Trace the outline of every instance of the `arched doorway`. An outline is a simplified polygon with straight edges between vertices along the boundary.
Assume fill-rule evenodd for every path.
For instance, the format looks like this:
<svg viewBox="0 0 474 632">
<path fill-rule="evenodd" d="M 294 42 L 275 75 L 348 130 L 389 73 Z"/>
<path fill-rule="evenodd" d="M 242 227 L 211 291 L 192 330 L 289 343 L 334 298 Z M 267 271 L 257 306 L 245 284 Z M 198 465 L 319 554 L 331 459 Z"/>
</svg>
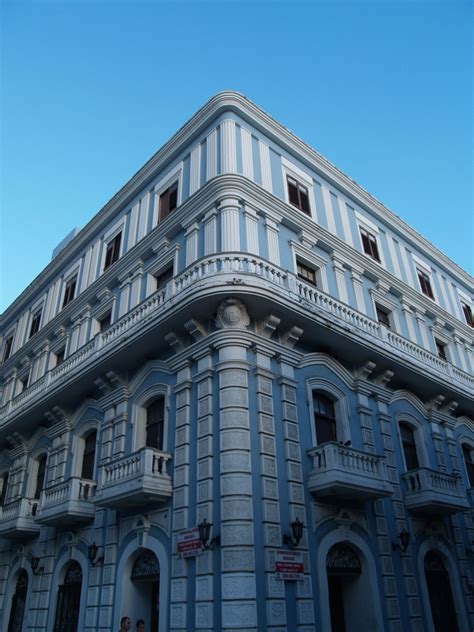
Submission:
<svg viewBox="0 0 474 632">
<path fill-rule="evenodd" d="M 159 626 L 159 597 L 160 579 L 159 562 L 154 552 L 148 549 L 144 549 L 134 561 L 130 577 L 131 582 L 134 589 L 135 597 L 134 601 L 135 617 L 145 619 L 146 627 L 151 632 L 158 632 Z"/>
<path fill-rule="evenodd" d="M 77 632 L 78 626 L 82 580 L 82 570 L 80 564 L 73 560 L 67 567 L 63 584 L 58 587 L 57 603 L 55 620 L 53 632 Z"/>
<path fill-rule="evenodd" d="M 12 599 L 8 628 L 8 632 L 21 632 L 23 626 L 23 622 L 28 588 L 28 577 L 27 572 L 23 569 L 21 569 L 18 576 L 14 593 Z"/>
<path fill-rule="evenodd" d="M 348 595 L 352 585 L 361 575 L 361 563 L 358 554 L 352 547 L 345 543 L 337 543 L 328 552 L 326 560 L 327 577 L 328 581 L 329 602 L 331 626 L 332 632 L 346 632 L 349 628 L 347 624 L 350 605 L 348 602 Z"/>
<path fill-rule="evenodd" d="M 436 551 L 430 550 L 426 555 L 424 561 L 424 568 L 434 628 L 435 632 L 444 632 L 448 630 L 451 632 L 458 632 L 458 624 L 448 572 L 440 555 Z"/>
</svg>

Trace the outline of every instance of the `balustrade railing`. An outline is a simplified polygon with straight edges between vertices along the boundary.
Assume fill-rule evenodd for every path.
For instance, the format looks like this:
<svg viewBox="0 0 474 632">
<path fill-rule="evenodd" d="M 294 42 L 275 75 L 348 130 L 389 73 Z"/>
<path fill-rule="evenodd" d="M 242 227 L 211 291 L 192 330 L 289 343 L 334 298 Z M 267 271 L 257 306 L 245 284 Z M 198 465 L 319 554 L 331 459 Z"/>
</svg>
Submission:
<svg viewBox="0 0 474 632">
<path fill-rule="evenodd" d="M 328 442 L 309 450 L 309 453 L 313 460 L 313 468 L 315 473 L 334 469 L 351 473 L 357 473 L 375 477 L 381 477 L 386 478 L 385 474 L 385 457 L 370 453 L 339 444 L 335 442 Z"/>
<path fill-rule="evenodd" d="M 0 531 L 1 529 L 1 524 L 6 522 L 23 518 L 29 518 L 33 519 L 36 515 L 39 501 L 37 499 L 19 498 L 2 506 L 0 513 Z"/>
<path fill-rule="evenodd" d="M 69 480 L 44 489 L 41 494 L 39 511 L 55 506 L 68 501 L 92 501 L 95 494 L 96 485 L 95 481 L 74 477 Z"/>
<path fill-rule="evenodd" d="M 244 284 L 256 282 L 256 278 L 284 290 L 288 300 L 302 301 L 308 308 L 326 315 L 338 322 L 343 323 L 355 332 L 385 346 L 389 345 L 400 353 L 419 362 L 465 387 L 473 387 L 474 377 L 445 362 L 438 357 L 392 331 L 388 330 L 372 319 L 314 287 L 300 280 L 290 273 L 261 258 L 241 253 L 227 253 L 204 258 L 191 265 L 169 282 L 165 288 L 161 288 L 111 326 L 107 331 L 98 334 L 88 343 L 0 409 L 5 417 L 40 392 L 44 392 L 77 370 L 83 370 L 84 364 L 118 339 L 136 330 L 153 315 L 166 307 L 169 299 L 185 292 L 196 283 L 203 280 L 218 282 L 220 275 L 237 275 L 230 282 Z"/>
<path fill-rule="evenodd" d="M 449 474 L 426 468 L 420 468 L 401 475 L 405 483 L 405 488 L 408 493 L 427 492 L 431 491 L 456 495 L 463 495 L 461 478 L 457 475 Z"/>
<path fill-rule="evenodd" d="M 167 463 L 171 458 L 171 454 L 154 449 L 146 447 L 128 456 L 117 459 L 101 467 L 101 487 L 104 488 L 108 486 L 126 482 L 139 476 L 148 475 L 161 476 L 168 477 Z"/>
</svg>

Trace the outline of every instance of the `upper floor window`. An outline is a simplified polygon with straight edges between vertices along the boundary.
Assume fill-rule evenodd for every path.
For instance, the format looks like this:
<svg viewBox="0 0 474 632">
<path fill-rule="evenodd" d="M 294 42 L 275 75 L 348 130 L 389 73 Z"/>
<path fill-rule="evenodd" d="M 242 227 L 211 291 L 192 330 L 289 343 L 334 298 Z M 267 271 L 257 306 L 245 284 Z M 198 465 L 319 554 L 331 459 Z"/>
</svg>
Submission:
<svg viewBox="0 0 474 632">
<path fill-rule="evenodd" d="M 63 307 L 65 306 L 74 299 L 75 295 L 77 280 L 77 275 L 67 281 L 65 288 L 63 303 Z"/>
<path fill-rule="evenodd" d="M 44 454 L 39 458 L 38 462 L 34 498 L 39 500 L 42 489 L 43 491 L 45 480 L 47 459 L 47 456 L 48 455 Z"/>
<path fill-rule="evenodd" d="M 304 281 L 316 287 L 317 287 L 316 271 L 312 268 L 304 264 L 297 260 L 297 276 Z"/>
<path fill-rule="evenodd" d="M 389 329 L 391 328 L 390 315 L 390 311 L 386 308 L 382 306 L 377 303 L 375 303 L 376 314 L 378 322 L 383 325 Z"/>
<path fill-rule="evenodd" d="M 37 333 L 40 327 L 42 312 L 42 308 L 39 308 L 33 315 L 31 321 L 29 337 L 31 338 L 33 335 Z"/>
<path fill-rule="evenodd" d="M 178 198 L 178 180 L 169 187 L 161 193 L 159 200 L 159 222 L 163 221 L 169 214 L 177 208 Z"/>
<path fill-rule="evenodd" d="M 58 366 L 64 362 L 65 356 L 65 347 L 60 348 L 55 354 L 56 358 L 56 365 L 54 366 Z"/>
<path fill-rule="evenodd" d="M 160 397 L 154 401 L 147 407 L 146 430 L 146 446 L 162 450 L 163 448 L 164 420 L 164 397 Z"/>
<path fill-rule="evenodd" d="M 84 441 L 84 450 L 82 462 L 81 478 L 90 480 L 94 480 L 94 469 L 96 449 L 97 433 L 95 430 L 87 435 Z"/>
<path fill-rule="evenodd" d="M 400 423 L 400 432 L 403 452 L 405 459 L 405 463 L 407 471 L 418 469 L 419 465 L 414 430 L 408 423 Z"/>
<path fill-rule="evenodd" d="M 120 231 L 114 238 L 107 243 L 105 260 L 104 267 L 104 271 L 114 263 L 118 260 L 120 254 L 120 250 L 122 234 Z"/>
<path fill-rule="evenodd" d="M 417 273 L 420 286 L 422 293 L 430 298 L 434 300 L 434 296 L 431 284 L 431 280 L 429 275 L 424 270 L 417 269 Z"/>
<path fill-rule="evenodd" d="M 13 334 L 9 336 L 4 340 L 3 351 L 2 360 L 5 362 L 11 355 L 13 343 Z"/>
<path fill-rule="evenodd" d="M 466 322 L 469 326 L 474 327 L 474 321 L 472 311 L 470 306 L 466 303 L 461 303 L 462 307 L 462 308 Z"/>
<path fill-rule="evenodd" d="M 307 215 L 311 215 L 311 213 L 308 188 L 291 176 L 287 175 L 288 196 L 289 202 Z"/>
<path fill-rule="evenodd" d="M 173 278 L 173 266 L 170 266 L 170 267 L 155 276 L 156 282 L 156 288 L 157 290 L 164 286 L 167 282 Z"/>
<path fill-rule="evenodd" d="M 462 444 L 462 449 L 464 461 L 467 473 L 470 487 L 474 487 L 474 459 L 473 455 L 474 449 L 470 446 L 466 444 Z"/>
<path fill-rule="evenodd" d="M 22 393 L 28 387 L 29 377 L 29 373 L 26 374 L 26 375 L 18 379 L 20 380 L 19 393 Z"/>
<path fill-rule="evenodd" d="M 435 344 L 438 356 L 443 360 L 447 362 L 448 358 L 446 353 L 446 349 L 447 345 L 439 340 L 435 338 Z"/>
<path fill-rule="evenodd" d="M 104 332 L 110 328 L 111 324 L 111 312 L 109 312 L 105 315 L 99 320 L 100 332 Z"/>
<path fill-rule="evenodd" d="M 8 472 L 5 472 L 1 478 L 0 481 L 1 488 L 0 491 L 0 507 L 3 507 L 6 503 L 7 494 L 8 488 L 8 482 L 9 476 Z"/>
<path fill-rule="evenodd" d="M 360 227 L 360 232 L 363 249 L 364 253 L 371 257 L 380 263 L 381 261 L 378 248 L 377 240 L 376 236 L 363 227 Z"/>
<path fill-rule="evenodd" d="M 336 418 L 334 404 L 327 396 L 315 391 L 313 394 L 313 405 L 316 436 L 318 445 L 330 441 L 336 441 L 337 437 L 336 428 Z"/>
</svg>

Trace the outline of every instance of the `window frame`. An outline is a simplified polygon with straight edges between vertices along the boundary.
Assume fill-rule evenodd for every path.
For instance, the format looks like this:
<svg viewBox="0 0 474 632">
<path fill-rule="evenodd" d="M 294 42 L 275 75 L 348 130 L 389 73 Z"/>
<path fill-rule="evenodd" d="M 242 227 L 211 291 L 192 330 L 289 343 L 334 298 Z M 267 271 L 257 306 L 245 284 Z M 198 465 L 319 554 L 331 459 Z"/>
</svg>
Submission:
<svg viewBox="0 0 474 632">
<path fill-rule="evenodd" d="M 159 194 L 158 205 L 158 223 L 162 222 L 178 208 L 179 181 L 176 179 L 169 187 L 164 190 Z M 172 209 L 170 206 L 171 194 L 175 194 L 175 204 Z M 164 207 L 164 201 L 166 198 L 168 205 L 166 209 Z"/>
<path fill-rule="evenodd" d="M 308 418 L 310 427 L 312 446 L 318 446 L 314 415 L 313 393 L 318 392 L 325 396 L 333 402 L 336 420 L 336 433 L 337 441 L 347 444 L 351 442 L 351 423 L 350 410 L 346 393 L 331 381 L 324 378 L 314 377 L 306 379 L 306 388 L 308 409 Z M 349 382 L 346 387 L 350 388 Z"/>
<path fill-rule="evenodd" d="M 392 311 L 378 301 L 374 300 L 376 318 L 379 324 L 385 327 L 390 330 L 393 330 L 393 320 Z M 386 316 L 386 322 L 379 317 L 379 312 L 385 316 Z"/>
<path fill-rule="evenodd" d="M 291 175 L 287 173 L 286 176 L 286 181 L 288 200 L 289 204 L 290 204 L 302 212 L 306 215 L 310 217 L 312 216 L 311 211 L 311 206 L 309 192 L 309 188 L 305 184 L 301 183 L 298 179 Z M 297 200 L 292 199 L 292 196 L 290 187 L 295 188 Z M 304 208 L 302 193 L 302 190 L 304 190 L 306 200 L 307 208 Z"/>
<path fill-rule="evenodd" d="M 293 259 L 293 269 L 296 278 L 304 283 L 304 280 L 299 278 L 297 270 L 298 262 L 304 266 L 314 270 L 316 278 L 316 289 L 317 289 L 328 294 L 328 287 L 326 267 L 327 263 L 324 259 L 317 255 L 307 246 L 290 239 L 289 243 L 292 251 Z"/>
<path fill-rule="evenodd" d="M 164 415 L 163 428 L 163 447 L 161 451 L 166 452 L 168 447 L 169 410 L 170 392 L 170 387 L 163 383 L 158 383 L 144 391 L 142 394 L 135 398 L 135 402 L 132 408 L 133 437 L 132 444 L 132 450 L 137 451 L 146 447 L 146 438 L 147 409 L 150 404 L 161 397 L 163 398 Z"/>
<path fill-rule="evenodd" d="M 469 443 L 461 440 L 461 450 L 463 462 L 467 478 L 469 484 L 469 488 L 474 488 L 474 446 Z M 466 459 L 466 451 L 469 455 L 469 460 Z"/>
<path fill-rule="evenodd" d="M 104 255 L 103 272 L 105 272 L 115 263 L 121 258 L 123 246 L 123 229 L 121 226 L 120 229 L 116 231 L 114 235 L 103 241 L 105 245 L 104 251 Z M 108 260 L 109 252 L 111 252 L 110 260 Z M 117 239 L 119 243 L 117 248 Z"/>
<path fill-rule="evenodd" d="M 405 412 L 403 413 L 400 412 L 395 414 L 396 433 L 399 444 L 404 472 L 408 472 L 406 464 L 405 455 L 403 449 L 400 427 L 401 423 L 410 426 L 414 434 L 419 468 L 429 467 L 429 461 L 424 431 L 425 424 L 411 414 Z"/>
<path fill-rule="evenodd" d="M 418 448 L 416 439 L 415 430 L 409 422 L 403 421 L 399 421 L 399 427 L 400 439 L 403 458 L 406 472 L 408 472 L 420 469 L 420 460 L 418 452 Z M 414 458 L 416 463 L 416 467 L 409 467 L 408 461 Z M 406 439 L 407 431 L 410 435 L 409 440 Z M 405 436 L 402 428 L 406 429 Z M 409 457 L 407 459 L 407 452 Z M 410 455 L 410 449 L 412 452 Z"/>
<path fill-rule="evenodd" d="M 43 304 L 42 304 L 30 312 L 30 323 L 28 340 L 32 338 L 34 335 L 40 331 L 43 317 Z M 35 318 L 39 314 L 38 320 Z"/>
<path fill-rule="evenodd" d="M 314 194 L 314 186 L 312 177 L 287 159 L 282 157 L 281 161 L 283 184 L 284 198 L 285 202 L 293 208 L 295 208 L 305 216 L 313 219 L 315 218 L 316 208 Z M 290 177 L 303 187 L 307 189 L 307 196 L 309 211 L 305 211 L 299 206 L 290 201 L 288 182 L 288 177 Z"/>
<path fill-rule="evenodd" d="M 65 281 L 63 297 L 62 308 L 66 307 L 66 306 L 76 298 L 76 294 L 78 279 L 78 273 L 72 275 Z"/>
<path fill-rule="evenodd" d="M 448 353 L 449 346 L 446 342 L 435 336 L 434 337 L 434 342 L 436 350 L 437 356 L 441 359 L 446 362 L 450 361 Z"/>
<path fill-rule="evenodd" d="M 474 316 L 470 304 L 464 300 L 461 299 L 461 307 L 465 320 L 466 324 L 472 328 L 474 327 Z"/>
<path fill-rule="evenodd" d="M 181 161 L 168 173 L 153 187 L 152 191 L 154 195 L 153 222 L 153 226 L 159 225 L 162 221 L 166 220 L 168 216 L 174 213 L 182 203 L 183 162 Z M 175 184 L 177 182 L 177 194 L 176 207 L 162 218 L 160 211 L 160 199 L 162 195 Z"/>
<path fill-rule="evenodd" d="M 164 395 L 159 395 L 148 403 L 146 407 L 145 447 L 156 449 L 163 452 L 164 438 L 165 407 L 165 399 Z M 161 417 L 157 416 L 156 420 L 152 420 L 150 411 L 155 409 L 157 404 L 159 404 L 161 411 Z M 152 445 L 155 432 L 155 425 L 157 429 L 157 439 L 156 443 L 162 445 Z M 153 435 L 149 430 L 153 429 Z"/>
<path fill-rule="evenodd" d="M 379 245 L 377 239 L 377 235 L 375 234 L 366 227 L 362 225 L 359 225 L 359 231 L 363 254 L 369 257 L 375 261 L 380 264 L 382 263 Z"/>
<path fill-rule="evenodd" d="M 318 289 L 317 278 L 317 270 L 311 266 L 309 266 L 301 261 L 301 259 L 297 257 L 296 260 L 296 274 L 297 278 L 306 283 Z M 313 279 L 309 279 L 308 276 L 300 272 L 299 268 L 302 268 L 303 272 L 307 272 L 312 273 Z"/>
<path fill-rule="evenodd" d="M 434 301 L 435 301 L 435 297 L 433 289 L 432 279 L 432 275 L 425 269 L 419 266 L 416 266 L 416 270 L 419 287 L 422 294 L 427 297 Z"/>
<path fill-rule="evenodd" d="M 82 443 L 80 469 L 80 478 L 82 479 L 94 481 L 96 480 L 96 473 L 97 459 L 98 433 L 97 428 L 92 428 L 87 431 L 81 438 Z M 91 454 L 93 455 L 92 462 L 92 477 L 89 478 L 84 475 L 85 463 L 85 459 Z M 94 445 L 93 451 L 87 452 L 88 444 L 88 439 L 93 435 L 95 436 Z"/>
<path fill-rule="evenodd" d="M 337 415 L 336 417 L 335 401 L 326 393 L 319 390 L 313 390 L 313 415 L 314 431 L 316 439 L 316 447 L 328 442 L 337 442 L 338 440 Z M 332 415 L 325 414 L 324 412 L 316 412 L 315 401 L 319 398 L 320 402 L 324 400 L 330 404 L 332 411 Z M 320 425 L 322 430 L 323 427 L 329 428 L 331 425 L 333 437 L 322 441 L 318 437 L 318 419 L 322 422 Z"/>
<path fill-rule="evenodd" d="M 6 362 L 13 354 L 13 345 L 14 341 L 15 331 L 12 331 L 4 336 L 2 344 L 2 362 Z"/>
</svg>

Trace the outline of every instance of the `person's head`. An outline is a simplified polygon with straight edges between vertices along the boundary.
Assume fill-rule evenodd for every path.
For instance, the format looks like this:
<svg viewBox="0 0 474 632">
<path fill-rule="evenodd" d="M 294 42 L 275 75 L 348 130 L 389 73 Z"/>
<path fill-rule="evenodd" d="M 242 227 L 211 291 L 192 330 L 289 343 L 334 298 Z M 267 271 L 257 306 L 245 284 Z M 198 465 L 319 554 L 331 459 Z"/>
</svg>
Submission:
<svg viewBox="0 0 474 632">
<path fill-rule="evenodd" d="M 139 619 L 136 623 L 136 628 L 137 632 L 145 632 L 145 623 L 143 619 Z"/>
<path fill-rule="evenodd" d="M 131 628 L 131 619 L 127 616 L 123 616 L 120 622 L 120 629 L 126 631 L 130 630 Z"/>
</svg>

